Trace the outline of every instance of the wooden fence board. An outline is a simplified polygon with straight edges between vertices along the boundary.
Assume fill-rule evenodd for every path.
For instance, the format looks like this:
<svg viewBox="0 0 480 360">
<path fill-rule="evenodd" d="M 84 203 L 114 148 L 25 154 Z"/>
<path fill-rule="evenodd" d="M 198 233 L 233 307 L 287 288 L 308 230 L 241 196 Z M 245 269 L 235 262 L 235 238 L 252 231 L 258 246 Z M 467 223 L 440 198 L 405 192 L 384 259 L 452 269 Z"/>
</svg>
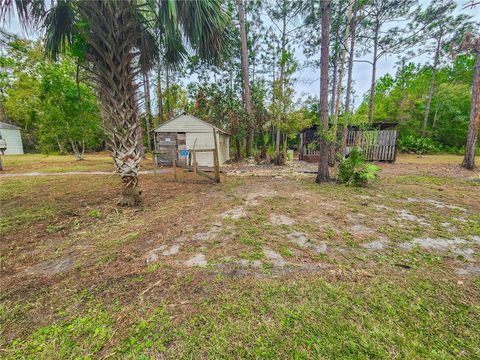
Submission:
<svg viewBox="0 0 480 360">
<path fill-rule="evenodd" d="M 356 147 L 360 147 L 366 160 L 373 161 L 396 161 L 396 142 L 398 133 L 396 129 L 393 130 L 366 130 L 368 131 L 352 130 L 348 131 L 346 142 L 347 151 L 345 155 L 347 155 L 351 148 Z M 319 152 L 317 148 L 311 150 L 305 142 L 303 145 L 303 154 L 309 156 L 318 156 Z"/>
</svg>

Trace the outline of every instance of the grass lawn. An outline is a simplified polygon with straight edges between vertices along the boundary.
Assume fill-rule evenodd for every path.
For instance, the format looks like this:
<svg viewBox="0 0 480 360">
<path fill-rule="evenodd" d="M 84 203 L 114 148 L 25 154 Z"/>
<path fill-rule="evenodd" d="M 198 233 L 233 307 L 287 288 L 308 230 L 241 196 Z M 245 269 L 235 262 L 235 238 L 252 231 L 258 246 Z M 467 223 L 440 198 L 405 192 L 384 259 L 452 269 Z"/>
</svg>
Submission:
<svg viewBox="0 0 480 360">
<path fill-rule="evenodd" d="M 54 155 L 36 154 L 14 155 L 6 155 L 2 156 L 5 169 L 4 173 L 18 173 L 41 172 L 63 172 L 92 171 L 114 171 L 114 164 L 112 158 L 108 152 L 86 154 L 85 159 L 80 161 L 76 160 L 75 156 L 71 155 Z M 153 169 L 152 159 L 149 155 L 143 163 L 142 169 Z"/>
<path fill-rule="evenodd" d="M 119 208 L 115 204 L 120 184 L 118 177 L 78 175 L 0 178 L 0 357 L 8 359 L 121 358 L 355 358 L 480 358 L 480 174 L 458 169 L 461 157 L 405 155 L 396 164 L 383 164 L 380 181 L 368 188 L 352 188 L 333 183 L 317 185 L 312 174 L 283 172 L 275 169 L 225 175 L 222 184 L 194 183 L 190 173 L 178 177 L 185 181 L 174 183 L 169 174 L 141 175 L 144 206 L 136 209 Z M 55 156 L 28 155 L 5 157 L 6 173 L 111 170 L 111 160 L 105 155 L 95 155 L 82 162 Z"/>
</svg>

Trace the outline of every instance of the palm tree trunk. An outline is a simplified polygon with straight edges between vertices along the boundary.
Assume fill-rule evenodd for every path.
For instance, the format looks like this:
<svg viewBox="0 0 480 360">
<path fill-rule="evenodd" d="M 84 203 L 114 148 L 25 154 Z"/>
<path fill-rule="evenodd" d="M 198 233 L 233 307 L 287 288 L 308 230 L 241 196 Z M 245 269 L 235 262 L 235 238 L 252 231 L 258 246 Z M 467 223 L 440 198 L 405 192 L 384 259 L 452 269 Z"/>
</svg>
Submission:
<svg viewBox="0 0 480 360">
<path fill-rule="evenodd" d="M 439 59 L 439 55 L 441 47 L 441 39 L 440 37 L 437 41 L 437 45 L 434 58 L 434 63 L 432 69 L 432 76 L 430 81 L 428 94 L 427 96 L 426 107 L 424 115 L 424 118 L 422 130 L 422 136 L 425 137 L 428 124 L 428 119 L 430 111 L 431 104 L 435 81 L 436 72 L 438 64 Z"/>
<path fill-rule="evenodd" d="M 243 0 L 236 0 L 237 5 L 238 9 L 240 30 L 241 42 L 241 62 L 243 82 L 243 100 L 246 112 L 248 116 L 247 132 L 246 143 L 246 156 L 251 158 L 252 152 L 253 135 L 252 118 L 252 107 L 250 87 L 248 53 L 246 32 L 245 23 L 245 13 Z"/>
<path fill-rule="evenodd" d="M 474 73 L 474 77 L 472 89 L 472 93 L 470 117 L 467 136 L 464 159 L 463 158 L 462 166 L 470 170 L 475 170 L 475 155 L 479 124 L 480 102 L 480 36 L 477 41 L 479 48 L 475 48 L 476 58 Z"/>
<path fill-rule="evenodd" d="M 109 142 L 117 172 L 121 176 L 122 190 L 122 195 L 118 203 L 120 205 L 133 206 L 139 204 L 141 191 L 138 187 L 138 173 L 142 157 L 139 151 L 137 134 L 141 125 L 139 117 L 139 106 L 137 96 L 140 84 L 136 81 L 139 71 L 136 67 L 136 58 L 134 53 L 136 45 L 135 37 L 131 35 L 136 33 L 135 23 L 131 21 L 131 5 L 128 1 L 115 3 L 96 1 L 87 1 L 82 4 L 80 10 L 86 18 L 90 19 L 90 33 L 95 34 L 103 34 L 103 36 L 93 36 L 88 40 L 92 48 L 87 57 L 92 66 L 91 70 L 100 102 L 103 124 L 109 136 Z M 105 49 L 113 49 L 116 51 L 109 51 Z"/>
<path fill-rule="evenodd" d="M 319 158 L 318 171 L 316 179 L 317 183 L 325 182 L 330 180 L 328 162 L 329 146 L 327 137 L 328 125 L 328 73 L 329 51 L 329 38 L 330 16 L 330 0 L 322 0 L 322 30 L 321 51 L 320 98 L 320 124 L 321 130 L 319 145 Z"/>
</svg>

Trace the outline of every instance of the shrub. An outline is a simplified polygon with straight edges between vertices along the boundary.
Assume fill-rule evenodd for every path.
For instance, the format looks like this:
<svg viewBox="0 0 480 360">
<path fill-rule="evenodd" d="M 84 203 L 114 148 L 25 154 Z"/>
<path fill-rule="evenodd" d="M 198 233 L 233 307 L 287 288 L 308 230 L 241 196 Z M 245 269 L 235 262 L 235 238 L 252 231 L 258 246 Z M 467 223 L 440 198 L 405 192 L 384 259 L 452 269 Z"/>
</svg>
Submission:
<svg viewBox="0 0 480 360">
<path fill-rule="evenodd" d="M 378 172 L 380 168 L 373 164 L 366 162 L 359 148 L 355 148 L 350 152 L 348 157 L 340 162 L 338 178 L 339 182 L 347 185 L 358 186 L 365 186 L 374 181 L 378 178 Z"/>
<path fill-rule="evenodd" d="M 412 152 L 418 154 L 428 154 L 441 152 L 443 150 L 442 145 L 436 142 L 432 139 L 427 137 L 419 137 L 412 135 L 401 137 L 398 141 L 399 150 L 402 152 Z"/>
</svg>

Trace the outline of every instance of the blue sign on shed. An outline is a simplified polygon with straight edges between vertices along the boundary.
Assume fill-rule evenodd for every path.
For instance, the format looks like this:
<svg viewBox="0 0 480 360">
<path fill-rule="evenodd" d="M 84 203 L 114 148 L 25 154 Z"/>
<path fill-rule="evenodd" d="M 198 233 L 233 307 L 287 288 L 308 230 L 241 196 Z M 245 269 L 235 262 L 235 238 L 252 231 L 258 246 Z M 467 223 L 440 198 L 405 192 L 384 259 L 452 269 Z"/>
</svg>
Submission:
<svg viewBox="0 0 480 360">
<path fill-rule="evenodd" d="M 179 154 L 181 155 L 179 156 L 185 157 L 189 155 L 189 150 L 180 150 Z"/>
</svg>

